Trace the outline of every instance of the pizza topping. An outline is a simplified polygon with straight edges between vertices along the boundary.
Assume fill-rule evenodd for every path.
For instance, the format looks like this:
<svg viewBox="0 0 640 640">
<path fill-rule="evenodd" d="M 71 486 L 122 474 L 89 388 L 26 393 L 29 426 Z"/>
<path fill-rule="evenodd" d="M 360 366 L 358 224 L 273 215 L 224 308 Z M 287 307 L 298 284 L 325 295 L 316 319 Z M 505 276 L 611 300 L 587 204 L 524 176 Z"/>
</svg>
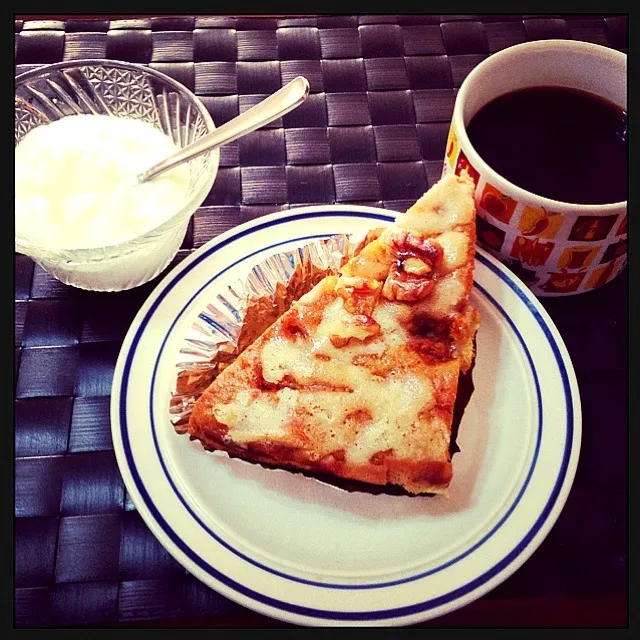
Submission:
<svg viewBox="0 0 640 640">
<path fill-rule="evenodd" d="M 324 310 L 323 316 L 315 334 L 315 350 L 322 350 L 324 341 L 329 341 L 336 348 L 345 347 L 352 339 L 363 341 L 378 334 L 380 330 L 380 325 L 372 316 L 366 313 L 353 313 L 348 310 L 351 309 L 356 312 L 361 309 L 368 310 L 371 296 L 378 297 L 378 292 L 381 287 L 380 283 L 375 283 L 376 286 L 371 289 L 365 286 L 360 279 L 341 278 L 342 284 L 338 292 L 346 297 L 337 296 Z M 350 296 L 348 291 L 357 285 L 362 285 L 362 295 Z"/>
<path fill-rule="evenodd" d="M 452 231 L 441 234 L 438 238 L 438 242 L 443 250 L 442 267 L 445 272 L 449 272 L 463 265 L 467 260 L 470 243 L 468 236 L 459 231 Z"/>
<path fill-rule="evenodd" d="M 401 266 L 404 272 L 413 275 L 419 276 L 423 276 L 427 275 L 433 271 L 432 267 L 422 260 L 418 258 L 410 257 L 403 261 Z"/>
<path fill-rule="evenodd" d="M 457 312 L 457 305 L 464 299 L 465 293 L 465 282 L 459 271 L 457 271 L 440 278 L 431 296 L 421 301 L 420 311 L 438 318 L 453 315 Z"/>
<path fill-rule="evenodd" d="M 339 278 L 336 284 L 336 293 L 344 300 L 344 307 L 350 314 L 362 314 L 370 316 L 377 304 L 382 286 L 381 282 L 370 278 L 354 277 L 346 277 L 344 276 Z"/>
<path fill-rule="evenodd" d="M 373 313 L 373 318 L 380 324 L 382 333 L 384 340 L 384 345 L 389 346 L 400 346 L 407 343 L 409 336 L 405 328 L 406 319 L 410 314 L 410 310 L 403 305 L 382 300 Z M 364 349 L 361 348 L 360 352 L 365 353 Z M 366 353 L 374 353 L 372 351 Z"/>
<path fill-rule="evenodd" d="M 300 317 L 297 313 L 293 313 L 285 317 L 284 317 L 279 329 L 283 336 L 291 340 L 308 337 L 309 333 L 308 329 L 304 325 Z"/>
<path fill-rule="evenodd" d="M 330 342 L 337 348 L 343 347 L 347 345 L 351 339 L 365 340 L 379 333 L 380 329 L 380 325 L 370 316 L 362 314 L 358 314 L 353 316 L 345 322 L 338 323 L 333 327 L 334 331 L 330 335 Z"/>
<path fill-rule="evenodd" d="M 335 287 L 337 280 L 337 276 L 330 275 L 323 279 L 299 299 L 298 303 L 302 305 L 309 305 L 320 301 L 323 296 L 331 293 Z"/>
<path fill-rule="evenodd" d="M 432 383 L 423 378 L 406 373 L 402 375 L 392 376 L 375 385 L 380 395 L 367 395 L 366 405 L 372 416 L 372 421 L 359 431 L 354 441 L 347 449 L 347 460 L 354 463 L 366 464 L 374 454 L 383 451 L 394 450 L 398 452 L 406 452 L 408 447 L 421 447 L 422 442 L 407 437 L 418 414 L 434 404 L 434 395 Z"/>
<path fill-rule="evenodd" d="M 239 391 L 232 403 L 214 405 L 212 408 L 214 416 L 218 421 L 230 427 L 228 432 L 233 441 L 237 443 L 243 443 L 260 438 L 279 437 L 287 434 L 286 426 L 296 405 L 299 391 L 283 388 L 273 398 L 266 394 L 255 398 L 250 391 Z M 242 428 L 234 427 L 242 424 Z"/>
<path fill-rule="evenodd" d="M 435 241 L 416 234 L 405 231 L 397 231 L 390 234 L 389 243 L 398 259 L 402 261 L 411 258 L 418 258 L 424 263 L 432 268 L 438 265 L 442 258 L 442 247 Z"/>
<path fill-rule="evenodd" d="M 381 240 L 386 235 L 383 233 L 380 239 L 365 246 L 359 254 L 343 267 L 341 274 L 348 277 L 358 277 L 369 278 L 382 281 L 386 276 L 394 258 L 389 246 Z"/>
<path fill-rule="evenodd" d="M 404 231 L 396 231 L 388 235 L 388 241 L 396 259 L 395 264 L 390 269 L 385 281 L 381 294 L 388 300 L 404 302 L 414 302 L 427 297 L 435 288 L 434 271 L 442 261 L 443 251 L 441 246 L 434 240 Z"/>
<path fill-rule="evenodd" d="M 406 273 L 402 268 L 402 264 L 398 263 L 390 272 L 384 284 L 382 291 L 382 296 L 388 300 L 403 302 L 414 302 L 426 298 L 433 290 L 435 286 L 434 280 Z"/>
<path fill-rule="evenodd" d="M 381 236 L 384 230 L 384 227 L 378 227 L 368 231 L 365 236 L 355 249 L 354 254 L 356 255 L 360 253 L 364 247 L 376 240 Z"/>
</svg>

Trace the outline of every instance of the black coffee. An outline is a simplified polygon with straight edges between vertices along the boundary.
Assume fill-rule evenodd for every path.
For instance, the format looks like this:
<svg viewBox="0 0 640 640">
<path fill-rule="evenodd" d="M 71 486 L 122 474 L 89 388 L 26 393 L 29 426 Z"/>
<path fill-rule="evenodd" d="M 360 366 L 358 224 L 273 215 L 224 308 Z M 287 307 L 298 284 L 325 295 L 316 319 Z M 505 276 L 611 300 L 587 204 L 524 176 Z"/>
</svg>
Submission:
<svg viewBox="0 0 640 640">
<path fill-rule="evenodd" d="M 537 195 L 565 202 L 580 204 L 605 204 L 627 200 L 627 114 L 619 107 L 597 96 L 583 91 L 559 87 L 534 87 L 511 92 L 495 99 L 483 107 L 470 121 L 467 130 L 471 144 L 490 167 L 514 184 Z"/>
</svg>

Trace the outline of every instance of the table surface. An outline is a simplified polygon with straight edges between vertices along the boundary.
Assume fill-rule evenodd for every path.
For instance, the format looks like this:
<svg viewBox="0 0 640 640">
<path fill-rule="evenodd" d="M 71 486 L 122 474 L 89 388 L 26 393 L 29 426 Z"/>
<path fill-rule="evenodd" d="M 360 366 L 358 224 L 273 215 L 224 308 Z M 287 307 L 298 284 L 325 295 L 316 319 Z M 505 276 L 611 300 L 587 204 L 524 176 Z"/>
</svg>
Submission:
<svg viewBox="0 0 640 640">
<path fill-rule="evenodd" d="M 17 73 L 48 63 L 84 58 L 111 58 L 147 64 L 179 80 L 200 97 L 219 126 L 300 73 L 309 79 L 312 93 L 304 105 L 268 127 L 223 148 L 218 176 L 212 191 L 194 217 L 174 265 L 211 238 L 240 223 L 279 210 L 299 205 L 348 202 L 404 210 L 440 177 L 448 128 L 457 89 L 469 71 L 493 52 L 527 40 L 570 37 L 627 51 L 627 17 L 577 14 L 569 16 L 473 15 L 409 15 L 269 17 L 217 16 L 110 19 L 24 19 L 15 22 L 15 60 Z M 267 626 L 278 624 L 242 608 L 199 582 L 174 561 L 146 527 L 126 492 L 116 464 L 110 432 L 109 393 L 115 362 L 128 325 L 159 279 L 129 292 L 102 294 L 73 289 L 56 281 L 24 255 L 15 256 L 15 626 L 153 624 L 172 625 Z M 528 563 L 482 599 L 426 626 L 625 625 L 627 569 L 627 276 L 625 272 L 600 290 L 574 297 L 541 299 L 565 340 L 575 367 L 583 404 L 583 444 L 575 483 L 556 525 Z"/>
</svg>

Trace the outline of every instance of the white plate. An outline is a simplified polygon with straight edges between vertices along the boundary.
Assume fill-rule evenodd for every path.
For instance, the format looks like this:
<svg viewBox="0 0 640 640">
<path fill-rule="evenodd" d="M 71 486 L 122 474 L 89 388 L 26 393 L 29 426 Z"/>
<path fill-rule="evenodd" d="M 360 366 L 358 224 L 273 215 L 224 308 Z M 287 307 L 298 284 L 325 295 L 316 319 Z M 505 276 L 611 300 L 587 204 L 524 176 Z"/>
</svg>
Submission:
<svg viewBox="0 0 640 640">
<path fill-rule="evenodd" d="M 534 552 L 557 518 L 569 491 L 578 461 L 581 435 L 580 403 L 574 372 L 561 338 L 541 305 L 507 269 L 483 251 L 478 251 L 473 299 L 481 314 L 474 379 L 476 388 L 461 424 L 449 498 L 374 495 L 346 492 L 298 474 L 271 470 L 202 450 L 199 444 L 175 433 L 166 410 L 175 381 L 177 354 L 185 332 L 208 301 L 267 256 L 323 236 L 362 231 L 392 220 L 390 212 L 375 208 L 337 205 L 295 209 L 266 217 L 234 229 L 203 246 L 165 277 L 138 313 L 126 337 L 116 367 L 112 391 L 111 418 L 116 456 L 127 488 L 141 516 L 166 549 L 192 574 L 232 600 L 269 616 L 304 625 L 397 625 L 414 623 L 447 613 L 481 596 L 508 577 Z"/>
</svg>

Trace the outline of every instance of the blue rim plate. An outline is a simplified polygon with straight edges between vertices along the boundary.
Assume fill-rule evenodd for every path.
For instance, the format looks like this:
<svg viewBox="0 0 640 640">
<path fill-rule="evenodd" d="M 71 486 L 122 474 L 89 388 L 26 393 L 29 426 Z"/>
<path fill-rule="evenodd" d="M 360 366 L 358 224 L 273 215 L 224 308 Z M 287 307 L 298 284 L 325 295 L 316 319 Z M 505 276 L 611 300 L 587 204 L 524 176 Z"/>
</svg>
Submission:
<svg viewBox="0 0 640 640">
<path fill-rule="evenodd" d="M 337 233 L 357 233 L 392 221 L 392 212 L 370 207 L 331 205 L 288 210 L 239 226 L 202 246 L 162 280 L 135 318 L 124 341 L 114 375 L 111 405 L 112 432 L 117 459 L 127 489 L 146 524 L 172 556 L 197 578 L 232 600 L 268 616 L 303 625 L 408 625 L 451 612 L 486 593 L 513 573 L 537 548 L 555 522 L 570 490 L 578 460 L 581 436 L 580 400 L 572 365 L 560 335 L 539 302 L 514 275 L 487 253 L 477 250 L 473 300 L 481 314 L 473 394 L 460 428 L 449 497 L 408 497 L 349 493 L 295 473 L 269 469 L 203 451 L 199 444 L 176 434 L 169 420 L 168 403 L 174 385 L 179 350 L 188 329 L 207 304 L 265 257 Z"/>
</svg>

